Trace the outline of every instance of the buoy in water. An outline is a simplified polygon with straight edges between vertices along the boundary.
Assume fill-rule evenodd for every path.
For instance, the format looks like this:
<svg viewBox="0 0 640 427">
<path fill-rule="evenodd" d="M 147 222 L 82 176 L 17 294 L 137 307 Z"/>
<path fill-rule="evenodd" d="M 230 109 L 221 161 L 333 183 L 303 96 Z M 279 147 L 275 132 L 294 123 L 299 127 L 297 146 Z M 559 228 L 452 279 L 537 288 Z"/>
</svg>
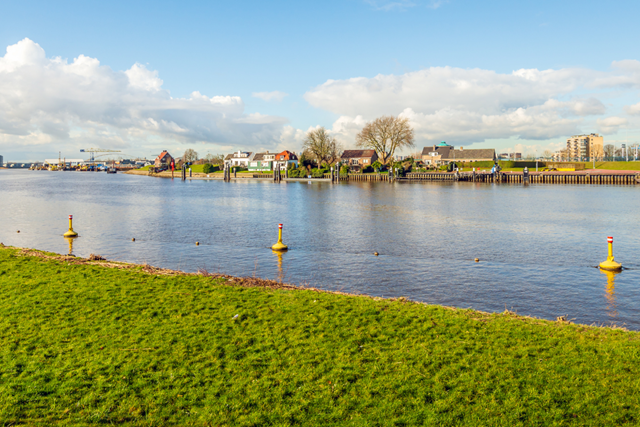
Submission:
<svg viewBox="0 0 640 427">
<path fill-rule="evenodd" d="M 479 258 L 475 258 L 474 260 L 475 262 L 479 262 Z"/>
<path fill-rule="evenodd" d="M 372 253 L 376 256 L 377 256 L 380 254 L 377 252 Z"/>
<path fill-rule="evenodd" d="M 199 242 L 197 241 L 195 242 L 196 246 L 199 246 Z"/>
<path fill-rule="evenodd" d="M 69 215 L 69 230 L 62 236 L 67 237 L 76 237 L 79 235 L 73 230 L 72 223 L 72 215 Z"/>
<path fill-rule="evenodd" d="M 20 233 L 20 230 L 17 230 L 17 233 Z"/>
<path fill-rule="evenodd" d="M 277 243 L 272 246 L 272 250 L 277 251 L 283 251 L 288 250 L 288 246 L 282 243 L 282 232 L 283 224 L 279 224 L 279 235 Z"/>
<path fill-rule="evenodd" d="M 622 270 L 622 265 L 615 261 L 612 251 L 613 237 L 609 236 L 607 239 L 608 243 L 608 255 L 607 260 L 600 263 L 599 268 L 605 270 L 614 271 L 618 271 Z"/>
<path fill-rule="evenodd" d="M 136 239 L 134 238 L 131 239 L 134 243 Z"/>
</svg>

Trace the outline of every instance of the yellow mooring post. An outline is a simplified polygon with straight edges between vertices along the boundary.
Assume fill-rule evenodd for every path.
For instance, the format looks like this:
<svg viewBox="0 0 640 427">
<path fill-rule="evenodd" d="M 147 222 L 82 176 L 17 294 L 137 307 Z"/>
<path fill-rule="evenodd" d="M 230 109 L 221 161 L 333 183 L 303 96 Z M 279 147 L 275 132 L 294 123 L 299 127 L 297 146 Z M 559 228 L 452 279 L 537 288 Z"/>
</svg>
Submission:
<svg viewBox="0 0 640 427">
<path fill-rule="evenodd" d="M 602 262 L 599 267 L 604 270 L 615 271 L 619 271 L 623 268 L 620 263 L 615 262 L 612 249 L 613 237 L 609 236 L 607 239 L 608 243 L 608 257 L 606 261 Z"/>
<path fill-rule="evenodd" d="M 72 223 L 72 215 L 69 215 L 69 230 L 62 236 L 67 237 L 76 237 L 79 235 L 73 230 Z"/>
<path fill-rule="evenodd" d="M 279 224 L 279 233 L 278 242 L 272 246 L 272 250 L 277 251 L 284 251 L 289 250 L 287 246 L 283 244 L 282 239 L 282 232 L 283 224 Z"/>
</svg>

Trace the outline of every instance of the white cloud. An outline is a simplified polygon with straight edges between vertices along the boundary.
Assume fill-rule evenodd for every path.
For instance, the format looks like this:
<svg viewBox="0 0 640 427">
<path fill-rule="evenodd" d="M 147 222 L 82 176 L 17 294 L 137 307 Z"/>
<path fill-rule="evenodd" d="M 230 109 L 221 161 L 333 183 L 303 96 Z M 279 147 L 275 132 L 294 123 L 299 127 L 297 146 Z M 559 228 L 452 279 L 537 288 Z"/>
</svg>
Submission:
<svg viewBox="0 0 640 427">
<path fill-rule="evenodd" d="M 632 115 L 640 115 L 640 103 L 638 103 L 633 105 L 627 106 L 625 106 L 625 110 L 627 114 Z"/>
<path fill-rule="evenodd" d="M 492 139 L 520 138 L 541 140 L 567 136 L 582 131 L 586 118 L 593 120 L 606 113 L 607 108 L 598 98 L 598 92 L 640 84 L 640 61 L 620 61 L 613 64 L 611 72 L 600 72 L 587 69 L 570 69 L 550 70 L 522 69 L 504 74 L 489 70 L 446 67 L 435 67 L 399 75 L 380 75 L 370 78 L 361 77 L 342 80 L 329 80 L 306 93 L 305 98 L 311 105 L 341 115 L 334 125 L 334 131 L 351 141 L 363 123 L 381 115 L 402 115 L 409 118 L 416 132 L 418 142 L 449 140 L 456 144 L 465 144 Z M 599 126 L 608 133 L 618 125 L 612 120 L 606 120 Z M 591 95 L 578 95 L 587 92 Z"/>
<path fill-rule="evenodd" d="M 273 101 L 281 102 L 288 94 L 280 91 L 273 91 L 271 92 L 254 92 L 253 91 L 252 96 L 263 100 L 268 102 Z"/>
<path fill-rule="evenodd" d="M 614 134 L 618 132 L 620 128 L 628 124 L 628 120 L 625 118 L 613 116 L 602 119 L 597 119 L 598 128 L 599 132 L 605 134 L 605 135 L 610 134 Z"/>
<path fill-rule="evenodd" d="M 48 145 L 51 151 L 58 151 L 60 146 L 72 149 L 99 146 L 123 148 L 132 153 L 151 154 L 165 146 L 173 146 L 177 143 L 203 143 L 248 148 L 274 147 L 279 144 L 283 125 L 288 121 L 284 118 L 259 114 L 245 114 L 242 98 L 235 96 L 207 96 L 195 91 L 187 98 L 174 98 L 163 87 L 157 72 L 137 63 L 122 73 L 102 64 L 96 59 L 81 55 L 70 62 L 59 57 L 47 58 L 41 46 L 28 38 L 8 47 L 5 56 L 0 58 L 0 147 L 15 149 L 17 145 L 38 145 L 43 152 Z"/>
</svg>

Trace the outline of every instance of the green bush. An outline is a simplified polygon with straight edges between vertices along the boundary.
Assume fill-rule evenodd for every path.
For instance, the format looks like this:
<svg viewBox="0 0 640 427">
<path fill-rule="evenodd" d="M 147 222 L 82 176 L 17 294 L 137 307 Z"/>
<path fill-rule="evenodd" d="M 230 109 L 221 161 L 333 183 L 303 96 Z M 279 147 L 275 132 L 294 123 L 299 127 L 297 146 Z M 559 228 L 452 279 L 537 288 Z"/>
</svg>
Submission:
<svg viewBox="0 0 640 427">
<path fill-rule="evenodd" d="M 288 173 L 288 177 L 291 178 L 295 178 L 299 177 L 299 170 L 295 169 L 290 169 Z"/>
<path fill-rule="evenodd" d="M 377 160 L 373 162 L 371 166 L 372 166 L 374 170 L 382 170 L 382 163 Z"/>
<path fill-rule="evenodd" d="M 204 164 L 202 168 L 203 173 L 208 173 L 206 174 L 212 173 L 218 170 L 218 166 L 215 166 L 211 164 Z"/>
<path fill-rule="evenodd" d="M 348 175 L 349 171 L 349 169 L 348 165 L 343 165 L 340 170 L 340 174 L 343 175 Z"/>
<path fill-rule="evenodd" d="M 440 169 L 438 170 L 445 171 L 448 169 L 448 164 L 444 165 L 442 165 L 438 168 Z"/>
<path fill-rule="evenodd" d="M 370 165 L 369 165 L 362 168 L 362 173 L 370 173 L 374 172 L 374 168 Z"/>
<path fill-rule="evenodd" d="M 312 168 L 311 174 L 313 178 L 323 178 L 325 173 L 329 173 L 329 169 L 323 168 L 314 168 L 313 170 Z"/>
</svg>

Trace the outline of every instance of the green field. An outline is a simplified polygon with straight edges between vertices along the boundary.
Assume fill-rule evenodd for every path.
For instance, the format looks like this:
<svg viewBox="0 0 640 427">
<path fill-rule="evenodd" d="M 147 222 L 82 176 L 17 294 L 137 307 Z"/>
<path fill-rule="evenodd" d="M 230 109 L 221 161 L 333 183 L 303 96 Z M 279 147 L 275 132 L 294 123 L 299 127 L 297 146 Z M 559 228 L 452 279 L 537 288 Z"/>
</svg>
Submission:
<svg viewBox="0 0 640 427">
<path fill-rule="evenodd" d="M 634 425 L 640 423 L 640 337 L 638 333 L 520 317 L 510 313 L 492 314 L 413 303 L 405 300 L 386 300 L 294 289 L 274 282 L 177 274 L 145 267 L 109 263 L 6 248 L 0 250 L 0 425 L 87 425 L 192 426 L 338 425 L 357 426 L 470 425 L 506 426 L 531 425 Z"/>
</svg>

